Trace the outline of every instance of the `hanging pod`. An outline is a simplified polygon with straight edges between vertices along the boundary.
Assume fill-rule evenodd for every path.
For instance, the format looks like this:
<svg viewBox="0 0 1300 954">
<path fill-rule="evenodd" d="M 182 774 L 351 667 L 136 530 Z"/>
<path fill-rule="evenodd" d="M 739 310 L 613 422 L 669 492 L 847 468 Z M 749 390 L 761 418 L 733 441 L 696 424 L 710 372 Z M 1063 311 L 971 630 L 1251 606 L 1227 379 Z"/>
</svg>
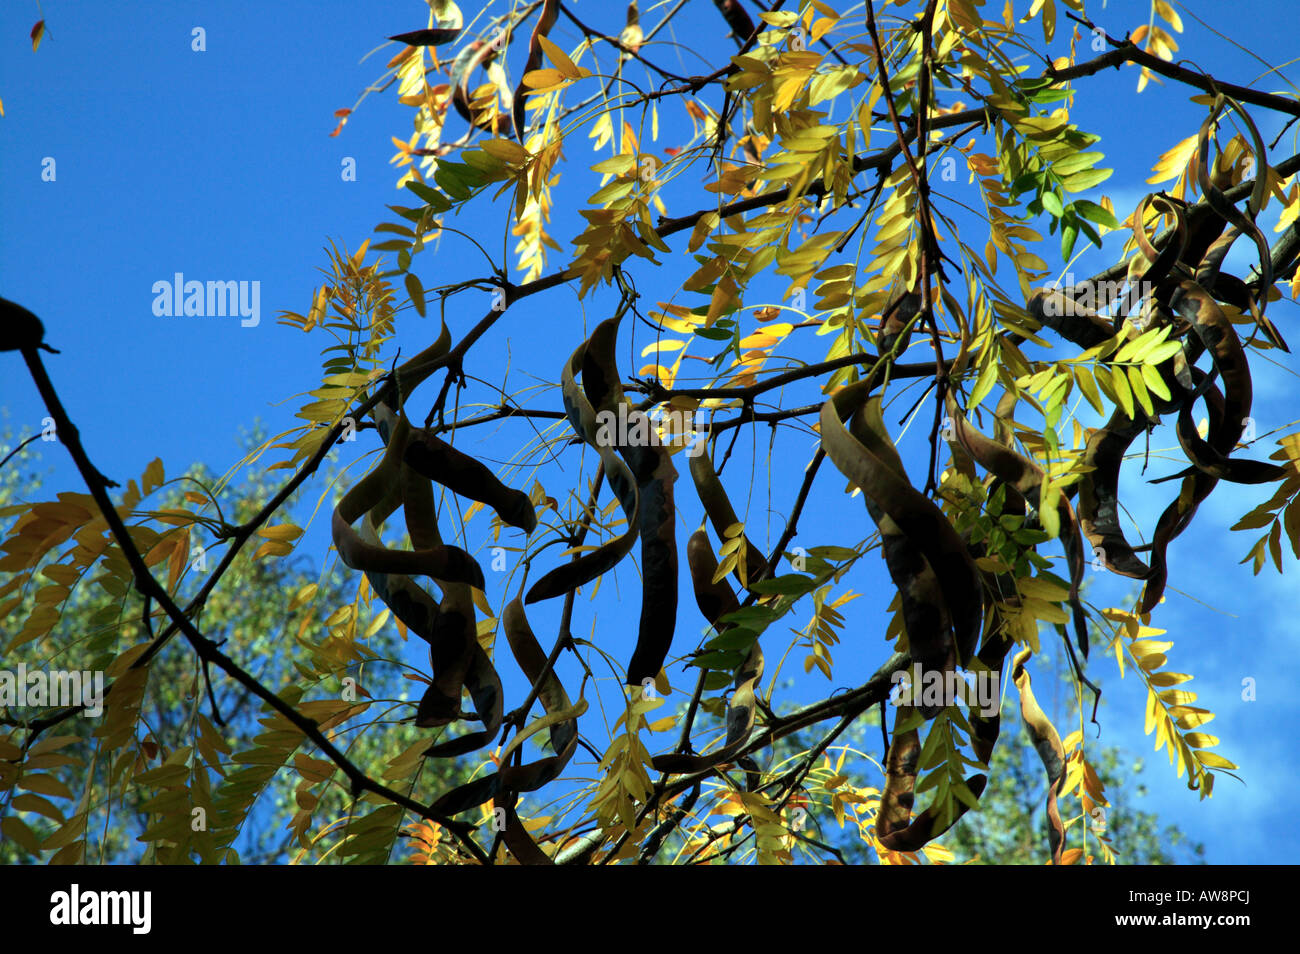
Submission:
<svg viewBox="0 0 1300 954">
<path fill-rule="evenodd" d="M 764 670 L 764 658 L 759 642 L 755 638 L 746 658 L 737 671 L 732 696 L 727 709 L 725 742 L 721 749 L 708 755 L 667 754 L 652 757 L 655 770 L 673 774 L 690 774 L 706 771 L 735 760 L 749 739 L 755 721 L 756 703 L 756 689 Z M 697 605 L 705 618 L 719 635 L 732 627 L 723 622 L 721 618 L 740 608 L 735 595 L 725 580 L 713 581 L 718 565 L 706 532 L 702 529 L 694 532 L 688 541 L 687 558 Z"/>
<path fill-rule="evenodd" d="M 950 633 L 921 651 L 933 659 L 946 658 L 949 649 L 941 643 L 950 639 L 958 661 L 969 658 L 978 642 L 982 619 L 981 575 L 951 522 L 930 498 L 916 490 L 890 461 L 898 461 L 887 436 L 872 433 L 870 427 L 858 433 L 873 446 L 866 446 L 845 428 L 843 421 L 867 401 L 870 379 L 843 388 L 823 404 L 820 416 L 821 443 L 830 459 L 893 523 L 927 561 L 936 578 L 937 588 L 944 600 Z"/>
<path fill-rule="evenodd" d="M 1033 653 L 1027 649 L 1016 655 L 1013 664 L 1012 678 L 1019 692 L 1021 715 L 1045 770 L 1048 786 L 1045 804 L 1048 827 L 1048 847 L 1052 864 L 1060 864 L 1065 832 L 1058 808 L 1058 800 L 1065 778 L 1065 755 L 1059 734 L 1037 702 L 1031 687 L 1031 679 L 1024 665 Z"/>
<path fill-rule="evenodd" d="M 619 316 L 603 321 L 573 354 L 562 372 L 562 392 L 567 416 L 576 433 L 599 454 L 608 481 L 619 500 L 629 527 L 624 534 L 544 575 L 527 593 L 526 604 L 564 594 L 605 573 L 627 555 L 638 538 L 641 542 L 642 602 L 636 647 L 627 667 L 627 685 L 639 685 L 657 676 L 670 649 L 676 623 L 677 587 L 677 553 L 675 541 L 673 484 L 677 475 L 667 449 L 651 438 L 648 444 L 630 443 L 598 424 L 597 414 L 623 415 L 624 421 L 635 421 L 623 398 L 614 352 Z M 651 434 L 647 421 L 638 429 Z M 581 388 L 575 379 L 582 373 Z"/>
<path fill-rule="evenodd" d="M 947 412 L 953 423 L 956 438 L 975 461 L 1019 492 L 1035 509 L 1040 509 L 1044 473 L 1035 463 L 1012 449 L 988 438 L 971 426 L 957 404 L 953 394 L 950 390 L 946 396 Z M 1089 646 L 1085 619 L 1078 593 L 1084 570 L 1085 562 L 1075 514 L 1067 495 L 1060 493 L 1056 505 L 1060 535 L 1070 571 L 1069 601 L 1072 608 L 1076 638 L 1081 652 L 1087 659 Z"/>
</svg>

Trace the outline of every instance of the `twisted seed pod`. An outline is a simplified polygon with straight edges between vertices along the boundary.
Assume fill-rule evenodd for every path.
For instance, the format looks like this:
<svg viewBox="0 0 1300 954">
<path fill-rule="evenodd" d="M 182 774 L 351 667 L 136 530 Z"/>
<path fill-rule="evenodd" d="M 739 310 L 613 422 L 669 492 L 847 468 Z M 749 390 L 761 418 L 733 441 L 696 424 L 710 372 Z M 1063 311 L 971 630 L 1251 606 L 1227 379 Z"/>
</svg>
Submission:
<svg viewBox="0 0 1300 954">
<path fill-rule="evenodd" d="M 714 468 L 708 447 L 704 445 L 698 454 L 689 458 L 689 469 L 698 494 L 711 524 L 719 538 L 726 540 L 726 531 L 740 521 L 726 493 Z M 741 586 L 762 578 L 766 569 L 766 557 L 745 535 L 742 545 L 745 550 L 745 574 L 742 578 L 739 562 L 733 572 Z"/>
<path fill-rule="evenodd" d="M 637 519 L 639 496 L 635 478 L 613 449 L 598 442 L 595 411 L 576 381 L 576 375 L 581 368 L 587 345 L 586 341 L 575 350 L 562 372 L 562 394 L 568 418 L 578 436 L 595 449 L 604 466 L 605 478 L 620 502 L 628 528 L 625 533 L 545 574 L 529 589 L 524 602 L 530 604 L 561 595 L 587 583 L 611 569 L 630 551 L 638 536 Z"/>
<path fill-rule="evenodd" d="M 525 121 L 524 123 L 526 89 L 521 78 L 541 66 L 544 52 L 539 39 L 548 35 L 558 16 L 559 8 L 559 0 L 544 0 L 538 21 L 530 38 L 528 56 L 520 76 L 521 80 L 514 93 L 512 116 L 516 136 L 520 144 L 524 143 Z"/>
<path fill-rule="evenodd" d="M 383 499 L 388 489 L 400 478 L 401 459 L 409 427 L 394 435 L 379 465 L 345 494 L 335 509 L 332 520 L 332 537 L 342 560 L 351 568 L 388 574 L 417 575 L 468 583 L 482 589 L 484 583 L 482 570 L 469 554 L 457 547 L 441 545 L 424 550 L 410 551 L 392 550 L 364 541 L 351 525 Z"/>
<path fill-rule="evenodd" d="M 869 379 L 842 389 L 823 405 L 820 417 L 821 440 L 828 457 L 842 473 L 861 489 L 918 549 L 936 575 L 953 631 L 954 644 L 961 658 L 968 658 L 978 643 L 982 619 L 982 599 L 980 574 L 951 522 L 929 497 L 919 492 L 879 455 L 886 453 L 878 443 L 874 449 L 865 446 L 844 428 L 843 420 L 864 403 L 871 383 Z"/>
<path fill-rule="evenodd" d="M 672 753 L 653 757 L 653 765 L 659 771 L 674 774 L 694 774 L 734 761 L 748 741 L 755 720 L 756 704 L 755 691 L 764 671 L 764 657 L 757 638 L 736 673 L 733 693 L 727 710 L 725 743 L 721 749 L 708 755 L 697 756 Z M 706 532 L 700 528 L 688 540 L 687 557 L 697 604 L 702 614 L 719 634 L 731 627 L 722 621 L 722 617 L 740 608 L 734 592 L 724 580 L 713 581 L 718 565 Z"/>
<path fill-rule="evenodd" d="M 660 446 L 618 445 L 621 458 L 599 437 L 595 413 L 625 407 L 614 354 L 619 315 L 601 323 L 575 352 L 562 373 L 562 387 L 567 415 L 576 432 L 597 450 L 629 524 L 626 534 L 545 575 L 527 594 L 527 604 L 566 592 L 608 570 L 628 553 L 638 535 L 642 546 L 642 602 L 636 647 L 627 668 L 627 684 L 638 685 L 660 673 L 676 627 L 677 583 L 677 554 L 675 542 L 673 484 L 677 476 L 666 448 Z M 580 390 L 575 381 L 579 369 L 584 379 Z"/>
<path fill-rule="evenodd" d="M 1046 798 L 1049 852 L 1053 864 L 1060 864 L 1065 832 L 1057 804 L 1058 795 L 1064 783 L 1065 769 L 1065 755 L 1059 735 L 1037 702 L 1031 687 L 1031 679 L 1024 665 L 1033 652 L 1025 649 L 1014 658 L 1012 678 L 1019 692 L 1021 715 L 1045 769 L 1048 781 L 1048 792 Z"/>
<path fill-rule="evenodd" d="M 535 510 L 527 494 L 503 484 L 487 466 L 443 441 L 428 430 L 413 428 L 405 454 L 405 462 L 422 475 L 446 487 L 462 497 L 478 501 L 492 508 L 505 523 L 531 533 L 537 524 Z"/>
</svg>

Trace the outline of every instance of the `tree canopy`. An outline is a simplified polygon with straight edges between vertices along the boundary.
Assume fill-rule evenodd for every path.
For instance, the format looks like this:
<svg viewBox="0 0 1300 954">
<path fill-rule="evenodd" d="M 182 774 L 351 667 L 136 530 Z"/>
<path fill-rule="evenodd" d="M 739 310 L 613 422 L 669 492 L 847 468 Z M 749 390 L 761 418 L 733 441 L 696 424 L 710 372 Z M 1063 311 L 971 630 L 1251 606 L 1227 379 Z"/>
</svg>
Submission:
<svg viewBox="0 0 1300 954">
<path fill-rule="evenodd" d="M 643 10 L 545 0 L 476 10 L 430 0 L 372 85 L 336 117 L 335 138 L 378 96 L 395 96 L 414 126 L 394 139 L 397 198 L 369 236 L 330 242 L 314 297 L 279 316 L 322 361 L 318 378 L 284 385 L 296 406 L 226 474 L 171 475 L 160 458 L 118 491 L 89 457 L 46 365 L 57 341 L 22 304 L 1 300 L 0 359 L 24 363 L 87 487 L 38 502 L 9 486 L 0 564 L 5 666 L 104 677 L 98 700 L 0 695 L 0 829 L 19 856 L 60 863 L 129 856 L 128 833 L 157 861 L 318 860 L 554 864 L 1171 860 L 1151 818 L 1132 810 L 1115 752 L 1095 741 L 1106 656 L 1146 690 L 1145 730 L 1202 800 L 1235 765 L 1159 625 L 1174 551 L 1204 503 L 1246 485 L 1272 495 L 1238 513 L 1255 573 L 1300 552 L 1300 429 L 1256 419 L 1251 364 L 1289 362 L 1286 315 L 1300 289 L 1300 154 L 1264 140 L 1261 124 L 1300 116 L 1298 96 L 1177 61 L 1178 5 L 1154 0 L 1145 24 L 1077 0 L 1036 0 L 1023 10 L 970 0 L 660 3 Z M 1152 176 L 1129 203 L 1111 194 L 1103 130 L 1071 121 L 1116 69 L 1135 112 L 1154 91 L 1190 104 L 1182 140 L 1149 143 Z M 159 296 L 175 314 L 199 314 L 226 290 L 179 278 Z M 1154 509 L 1121 500 L 1121 477 L 1151 460 L 1162 502 Z M 269 842 L 257 822 L 277 799 L 292 844 Z M 1133 580 L 1126 602 L 1094 605 L 1093 582 Z M 323 515 L 333 551 L 297 571 Z M 1094 275 L 1075 277 L 1073 264 L 1098 252 L 1111 257 Z M 106 828 L 115 803 L 139 823 Z"/>
</svg>

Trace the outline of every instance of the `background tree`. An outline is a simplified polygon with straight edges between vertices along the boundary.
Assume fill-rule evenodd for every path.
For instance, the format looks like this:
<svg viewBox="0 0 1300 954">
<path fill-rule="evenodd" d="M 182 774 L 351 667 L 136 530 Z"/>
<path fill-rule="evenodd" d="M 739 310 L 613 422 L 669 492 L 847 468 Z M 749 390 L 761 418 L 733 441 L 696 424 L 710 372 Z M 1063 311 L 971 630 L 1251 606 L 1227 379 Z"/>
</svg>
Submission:
<svg viewBox="0 0 1300 954">
<path fill-rule="evenodd" d="M 340 573 L 321 574 L 304 554 L 278 561 L 239 559 L 226 574 L 233 598 L 207 603 L 202 617 L 206 634 L 242 657 L 259 660 L 256 677 L 272 685 L 290 682 L 311 663 L 312 632 L 325 629 L 317 606 L 349 601 Z M 156 766 L 163 754 L 197 747 L 201 753 L 230 755 L 258 733 L 258 702 L 219 670 L 204 673 L 191 654 L 171 652 L 159 655 L 139 711 L 140 747 L 132 769 L 140 775 Z M 45 766 L 65 769 L 58 777 L 57 794 L 91 792 L 86 831 L 96 833 L 86 849 L 86 861 L 114 864 L 153 861 L 158 842 L 141 836 L 152 827 L 147 790 L 134 785 L 117 790 L 110 780 L 110 767 L 90 757 L 95 749 L 92 718 L 73 718 L 61 723 L 58 742 Z M 294 792 L 301 779 L 282 771 L 271 776 L 233 845 L 243 864 L 326 858 L 347 842 L 348 822 L 356 805 L 347 790 L 335 785 L 322 788 L 311 814 L 322 821 L 312 838 L 295 838 L 292 829 L 304 809 Z M 108 575 L 75 587 L 63 604 L 58 626 L 23 652 L 52 668 L 92 670 L 103 664 L 95 649 L 105 634 L 135 646 L 145 635 L 136 620 L 122 619 L 123 593 Z M 394 627 L 381 625 L 368 637 L 347 673 L 376 704 L 392 707 L 406 692 L 402 640 Z M 390 760 L 420 742 L 414 727 L 382 713 L 342 735 L 353 755 L 363 761 Z M 21 449 L 0 473 L 0 509 L 10 516 L 6 525 L 40 499 L 43 481 L 36 452 Z M 277 488 L 266 473 L 246 469 L 224 505 L 224 518 L 237 524 L 249 520 Z M 47 838 L 67 821 L 55 802 L 31 792 L 9 791 L 6 804 L 40 838 Z M 202 464 L 195 464 L 185 478 L 160 486 L 157 514 L 185 507 L 185 492 L 198 493 L 218 483 Z M 194 544 L 177 586 L 191 596 L 203 571 L 220 549 Z M 12 726 L 59 711 L 30 706 L 6 709 L 2 722 Z M 21 837 L 0 842 L 0 864 L 31 860 Z M 437 787 L 466 781 L 467 770 L 440 762 Z M 29 620 L 37 604 L 31 587 L 6 619 Z M 319 597 L 289 616 L 283 612 L 285 598 L 309 592 Z M 249 451 L 265 438 L 256 432 L 244 438 Z M 286 512 L 299 512 L 299 494 L 285 502 Z M 220 715 L 220 722 L 201 712 L 206 700 Z M 396 850 L 399 858 L 409 854 L 404 845 Z M 364 731 L 373 724 L 384 731 Z"/>
<path fill-rule="evenodd" d="M 1281 532 L 1300 554 L 1298 440 L 1285 435 L 1271 465 L 1240 453 L 1252 435 L 1250 357 L 1287 348 L 1269 299 L 1296 275 L 1297 155 L 1270 157 L 1251 111 L 1300 116 L 1300 102 L 1170 62 L 1181 18 L 1159 1 L 1146 28 L 1120 40 L 1073 3 L 1035 3 L 1021 22 L 968 0 L 764 10 L 728 1 L 702 73 L 661 57 L 655 41 L 684 5 L 593 26 L 572 6 L 548 0 L 470 19 L 451 2 L 432 2 L 427 27 L 404 34 L 385 76 L 416 123 L 396 158 L 408 201 L 357 250 L 334 247 L 311 307 L 282 320 L 325 342 L 323 373 L 297 414 L 305 422 L 258 447 L 295 475 L 242 524 L 219 517 L 220 487 L 128 527 L 120 520 L 164 482 L 160 461 L 113 506 L 43 371 L 36 318 L 6 303 L 4 347 L 21 352 L 93 496 L 61 499 L 23 514 L 4 543 L 8 611 L 35 600 L 6 656 L 50 635 L 74 583 L 96 566 L 123 602 L 101 648 L 113 685 L 94 756 L 156 816 L 143 835 L 160 858 L 222 859 L 271 777 L 297 772 L 295 835 L 320 834 L 317 792 L 339 784 L 357 801 L 336 854 L 364 861 L 386 858 L 409 823 L 425 861 L 652 862 L 671 844 L 682 861 L 837 859 L 837 849 L 799 837 L 801 799 L 853 817 L 860 841 L 879 861 L 952 860 L 939 837 L 973 808 L 1010 807 L 997 785 L 1022 779 L 1011 730 L 967 698 L 890 695 L 899 672 L 939 685 L 960 670 L 1014 694 L 1043 771 L 1044 857 L 1071 864 L 1124 853 L 1090 826 L 1107 809 L 1105 753 L 1088 740 L 1101 646 L 1149 690 L 1148 727 L 1203 798 L 1230 762 L 1151 619 L 1169 582 L 1167 553 L 1219 482 L 1277 487 L 1239 526 L 1267 528 L 1250 555 L 1282 568 Z M 204 618 L 244 545 L 260 537 L 254 559 L 286 558 L 303 531 L 276 514 L 338 443 L 381 452 L 334 509 L 332 535 L 351 584 L 341 600 L 307 587 L 287 596 L 288 611 L 320 608 L 328 635 L 307 639 L 307 658 L 277 680 L 217 645 Z M 1098 135 L 1073 125 L 1069 112 L 1102 70 L 1127 64 L 1189 92 L 1201 118 L 1155 164 L 1167 193 L 1141 197 L 1122 224 L 1109 198 L 1083 199 L 1107 178 Z M 144 693 L 174 635 L 267 707 L 263 731 L 238 752 L 170 745 L 149 768 Z M 335 744 L 372 705 L 340 689 L 389 612 L 431 650 L 420 701 L 406 710 L 427 736 L 387 758 Z M 1120 519 L 1119 472 L 1137 440 L 1164 422 L 1184 461 L 1163 514 L 1133 514 L 1143 545 Z M 60 715 L 10 733 L 0 785 L 75 801 L 40 747 Z M 884 777 L 846 776 L 825 756 L 876 705 L 890 710 Z M 68 861 L 85 853 L 88 795 L 44 838 L 12 811 L 4 831 L 27 851 Z M 503 360 L 486 345 L 537 297 L 565 298 L 545 312 L 552 347 Z M 1058 250 L 1065 265 L 1121 227 L 1130 238 L 1115 262 L 1088 279 L 1038 291 Z M 1048 715 L 1034 697 L 1027 665 L 1062 647 L 1076 700 Z M 1085 606 L 1079 593 L 1089 568 L 1145 581 L 1136 609 Z M 179 606 L 191 532 L 207 526 L 226 553 Z M 487 751 L 471 782 L 418 789 L 421 764 Z M 461 240 L 482 252 L 483 272 L 445 282 L 436 255 Z M 1024 844 L 1000 845 L 978 832 L 955 840 L 983 860 L 1009 860 Z M 551 234 L 570 208 L 579 231 L 568 253 Z M 1253 275 L 1226 258 L 1237 239 L 1256 250 Z M 1271 199 L 1284 206 L 1272 246 L 1259 224 Z M 679 716 L 651 717 L 676 690 L 687 700 Z M 863 633 L 891 640 L 893 653 L 862 653 Z M 640 617 L 598 598 L 615 586 Z M 399 515 L 411 539 L 404 547 L 383 524 Z M 589 143 L 601 157 L 589 170 L 574 154 Z M 557 46 L 561 16 L 581 40 Z M 146 643 L 131 643 L 128 618 L 140 618 Z M 41 561 L 71 538 L 54 573 Z M 500 679 L 511 655 L 526 681 Z M 788 755 L 773 746 L 812 730 Z M 702 713 L 726 720 L 721 740 Z M 1022 783 L 1016 816 L 1031 819 Z M 195 808 L 216 820 L 195 832 Z"/>
</svg>

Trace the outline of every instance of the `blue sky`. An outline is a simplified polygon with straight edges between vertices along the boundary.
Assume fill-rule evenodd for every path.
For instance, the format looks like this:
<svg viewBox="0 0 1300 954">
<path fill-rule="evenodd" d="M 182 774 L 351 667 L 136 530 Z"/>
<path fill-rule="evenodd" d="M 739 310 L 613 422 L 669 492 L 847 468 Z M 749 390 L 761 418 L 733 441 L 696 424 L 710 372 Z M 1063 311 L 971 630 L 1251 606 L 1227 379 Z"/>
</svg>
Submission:
<svg viewBox="0 0 1300 954">
<path fill-rule="evenodd" d="M 46 357 L 52 375 L 97 467 L 123 483 L 159 456 L 172 476 L 197 459 L 221 473 L 239 458 L 236 435 L 261 420 L 272 433 L 292 427 L 299 394 L 319 385 L 321 338 L 275 324 L 281 309 L 306 312 L 329 239 L 355 248 L 410 195 L 396 191 L 390 136 L 410 137 L 410 112 L 389 92 L 369 97 L 336 139 L 333 110 L 351 105 L 397 47 L 358 62 L 388 35 L 425 26 L 426 8 L 420 1 L 91 5 L 13 0 L 0 9 L 0 293 L 39 314 L 59 355 Z M 1174 642 L 1169 668 L 1194 674 L 1200 704 L 1219 714 L 1209 728 L 1246 783 L 1223 777 L 1206 803 L 1188 791 L 1142 733 L 1143 691 L 1132 676 L 1119 681 L 1112 661 L 1095 652 L 1088 671 L 1106 686 L 1101 743 L 1121 745 L 1147 762 L 1145 807 L 1206 845 L 1208 861 L 1226 863 L 1284 862 L 1296 857 L 1294 745 L 1300 666 L 1293 651 L 1295 560 L 1286 557 L 1287 577 L 1237 564 L 1256 537 L 1227 528 L 1269 493 L 1265 488 L 1221 484 L 1170 553 L 1172 587 L 1153 620 Z M 1115 175 L 1101 187 L 1123 216 L 1149 188 L 1144 181 L 1159 154 L 1195 131 L 1204 113 L 1181 88 L 1153 85 L 1135 99 L 1136 70 L 1110 71 L 1082 85 L 1071 120 L 1097 134 Z M 523 301 L 474 349 L 467 371 L 512 391 L 558 380 L 560 366 L 588 329 L 611 312 L 614 299 L 603 291 L 579 303 L 575 287 Z M 1185 6 L 1180 54 L 1235 82 L 1251 83 L 1264 70 L 1254 58 L 1205 32 L 1186 12 L 1214 20 L 1260 59 L 1283 64 L 1295 51 L 1286 3 L 1233 3 L 1229 25 L 1215 4 Z M 743 511 L 742 470 L 759 463 L 745 519 L 761 544 L 774 544 L 814 443 L 808 432 L 781 431 L 771 475 L 766 468 L 768 431 L 760 429 L 756 443 L 740 440 L 727 484 Z M 881 612 L 892 594 L 878 556 L 870 555 L 843 582 L 860 594 L 838 650 L 835 686 L 855 686 L 884 656 Z M 179 272 L 194 279 L 260 281 L 260 323 L 244 328 L 238 319 L 155 317 L 152 285 Z M 696 0 L 655 55 L 670 68 L 689 76 L 733 49 L 711 4 Z M 612 585 L 592 604 L 580 599 L 573 632 L 594 639 L 624 662 L 630 653 L 639 588 L 635 571 L 625 566 L 617 583 L 626 605 L 615 605 Z M 853 545 L 873 530 L 859 502 L 838 499 L 842 478 L 827 463 L 797 542 Z M 1260 459 L 1296 424 L 1293 371 L 1253 357 Z M 15 432 L 37 431 L 44 412 L 15 354 L 0 356 L 0 401 Z M 450 236 L 417 267 L 426 288 L 486 273 L 480 253 Z M 1121 494 L 1148 536 L 1174 485 L 1145 485 L 1136 462 L 1125 466 Z M 635 271 L 647 306 L 669 298 L 687 272 L 684 234 L 662 268 Z M 525 424 L 467 432 L 465 448 L 489 460 L 504 461 L 532 434 Z M 567 248 L 594 180 L 576 174 L 558 199 L 552 234 Z M 484 245 L 499 256 L 505 206 L 481 203 L 454 225 L 490 238 Z M 1117 36 L 1147 20 L 1146 3 L 1089 4 L 1090 14 Z M 1129 581 L 1094 573 L 1088 596 L 1097 607 L 1116 605 L 1133 590 Z M 696 209 L 699 166 L 667 194 L 671 216 Z M 448 322 L 457 337 L 482 316 L 488 302 L 454 298 Z M 64 455 L 44 445 L 53 490 L 82 488 Z M 923 480 L 924 434 L 895 432 L 916 484 Z M 399 327 L 404 354 L 424 346 L 432 329 L 408 310 Z M 617 33 L 623 4 L 581 3 L 580 16 Z M 679 144 L 686 119 L 677 104 L 663 110 L 659 149 Z M 689 479 L 682 465 L 680 541 L 699 523 Z M 299 550 L 331 560 L 323 509 Z M 545 646 L 554 632 L 559 600 L 529 613 Z M 1119 240 L 1075 263 L 1075 274 L 1090 274 L 1115 258 Z M 677 652 L 702 622 L 684 589 Z M 574 452 L 563 470 L 538 474 L 555 497 L 576 477 Z M 1293 344 L 1295 305 L 1284 301 L 1269 312 Z M 814 672 L 788 699 L 808 700 L 829 690 Z M 577 135 L 565 148 L 571 164 L 591 165 L 586 138 Z M 551 38 L 570 51 L 580 36 L 563 18 Z M 31 50 L 28 30 L 43 14 L 49 31 L 38 53 Z M 1278 117 L 1255 110 L 1266 142 L 1282 131 Z M 558 392 L 533 391 L 527 403 L 559 410 Z M 1178 454 L 1171 428 L 1162 428 L 1151 444 Z M 512 663 L 503 663 L 510 703 L 521 691 Z M 478 385 L 461 399 L 495 404 L 494 391 Z M 975 186 L 944 184 L 962 201 L 978 202 Z M 1242 679 L 1258 681 L 1258 701 L 1241 701 Z M 1282 159 L 1296 150 L 1292 129 L 1271 156 Z M 891 428 L 920 391 L 907 391 L 889 420 Z M 193 28 L 206 30 L 206 52 L 191 50 Z M 356 160 L 356 181 L 344 181 L 339 171 L 347 158 Z M 481 546 L 486 520 L 471 523 L 471 545 Z M 791 405 L 816 399 L 806 387 L 786 396 Z M 981 248 L 984 235 L 972 223 L 966 243 Z M 42 181 L 47 157 L 55 160 L 55 181 Z M 669 671 L 675 686 L 690 681 L 678 665 Z M 561 674 L 576 687 L 579 671 L 566 663 Z M 795 650 L 786 668 L 800 672 L 803 652 Z M 1244 268 L 1249 258 L 1239 249 L 1229 263 Z M 1274 76 L 1261 89 L 1290 89 Z M 652 339 L 638 328 L 635 351 Z M 1056 241 L 1037 250 L 1051 262 Z M 1045 707 L 1055 701 L 1039 677 Z M 1152 475 L 1176 469 L 1158 460 Z M 618 698 L 607 679 L 602 699 Z M 768 646 L 769 664 L 785 647 Z"/>
</svg>

